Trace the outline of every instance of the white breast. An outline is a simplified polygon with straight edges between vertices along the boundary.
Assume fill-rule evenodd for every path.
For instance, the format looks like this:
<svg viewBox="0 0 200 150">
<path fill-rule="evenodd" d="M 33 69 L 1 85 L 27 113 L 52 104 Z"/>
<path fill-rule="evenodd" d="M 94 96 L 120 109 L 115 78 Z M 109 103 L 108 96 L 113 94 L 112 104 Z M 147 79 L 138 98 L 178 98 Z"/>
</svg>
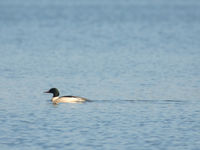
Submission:
<svg viewBox="0 0 200 150">
<path fill-rule="evenodd" d="M 86 99 L 79 97 L 59 97 L 61 98 L 57 97 L 53 97 L 52 100 L 53 103 L 78 103 L 86 101 Z"/>
</svg>

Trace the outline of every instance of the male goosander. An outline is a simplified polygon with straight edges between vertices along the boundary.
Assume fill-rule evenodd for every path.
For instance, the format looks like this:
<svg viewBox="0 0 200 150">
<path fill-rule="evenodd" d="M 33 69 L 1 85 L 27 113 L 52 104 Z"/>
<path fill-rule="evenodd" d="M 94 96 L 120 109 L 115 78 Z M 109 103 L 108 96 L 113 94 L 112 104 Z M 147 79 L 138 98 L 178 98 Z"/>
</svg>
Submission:
<svg viewBox="0 0 200 150">
<path fill-rule="evenodd" d="M 52 99 L 51 99 L 54 104 L 61 103 L 78 103 L 87 101 L 88 99 L 82 97 L 74 96 L 65 96 L 59 97 L 59 92 L 57 88 L 51 88 L 50 90 L 45 92 L 46 93 L 52 93 L 53 95 Z"/>
</svg>

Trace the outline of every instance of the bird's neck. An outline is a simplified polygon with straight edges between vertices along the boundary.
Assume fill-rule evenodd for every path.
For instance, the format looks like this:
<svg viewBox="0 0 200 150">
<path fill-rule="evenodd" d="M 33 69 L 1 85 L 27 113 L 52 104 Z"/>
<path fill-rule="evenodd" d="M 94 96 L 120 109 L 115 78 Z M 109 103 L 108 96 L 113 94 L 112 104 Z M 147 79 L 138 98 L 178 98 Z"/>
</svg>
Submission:
<svg viewBox="0 0 200 150">
<path fill-rule="evenodd" d="M 52 102 L 55 102 L 59 97 L 57 95 L 56 97 L 52 97 L 51 101 L 52 99 Z"/>
<path fill-rule="evenodd" d="M 59 92 L 57 91 L 53 93 L 53 97 L 58 97 L 59 96 Z"/>
</svg>

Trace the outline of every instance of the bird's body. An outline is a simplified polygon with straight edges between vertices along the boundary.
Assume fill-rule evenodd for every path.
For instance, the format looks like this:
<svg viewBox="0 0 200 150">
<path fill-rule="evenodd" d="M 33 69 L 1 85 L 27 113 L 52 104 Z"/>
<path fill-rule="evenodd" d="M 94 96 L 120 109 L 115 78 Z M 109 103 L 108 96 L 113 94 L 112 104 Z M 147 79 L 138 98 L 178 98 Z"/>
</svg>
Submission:
<svg viewBox="0 0 200 150">
<path fill-rule="evenodd" d="M 53 103 L 72 103 L 85 102 L 87 99 L 81 97 L 75 96 L 64 96 L 60 97 L 52 97 L 52 99 L 51 99 Z"/>
<path fill-rule="evenodd" d="M 52 99 L 51 100 L 54 104 L 63 103 L 81 103 L 87 101 L 88 99 L 82 97 L 76 96 L 65 96 L 59 97 L 59 93 L 58 89 L 54 88 L 49 89 L 51 90 L 44 92 L 47 93 L 52 93 L 53 95 Z"/>
</svg>

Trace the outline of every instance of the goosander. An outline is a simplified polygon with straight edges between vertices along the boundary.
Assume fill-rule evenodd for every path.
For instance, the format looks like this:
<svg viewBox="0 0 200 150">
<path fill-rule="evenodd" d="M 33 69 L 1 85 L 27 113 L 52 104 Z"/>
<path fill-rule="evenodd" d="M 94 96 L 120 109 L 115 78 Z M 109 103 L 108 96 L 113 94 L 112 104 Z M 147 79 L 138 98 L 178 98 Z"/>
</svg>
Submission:
<svg viewBox="0 0 200 150">
<path fill-rule="evenodd" d="M 76 96 L 65 96 L 59 97 L 59 92 L 57 88 L 51 88 L 51 89 L 43 93 L 52 93 L 53 95 L 52 99 L 51 100 L 54 104 L 63 103 L 79 103 L 84 102 L 89 100 L 87 99 L 82 97 Z"/>
</svg>

